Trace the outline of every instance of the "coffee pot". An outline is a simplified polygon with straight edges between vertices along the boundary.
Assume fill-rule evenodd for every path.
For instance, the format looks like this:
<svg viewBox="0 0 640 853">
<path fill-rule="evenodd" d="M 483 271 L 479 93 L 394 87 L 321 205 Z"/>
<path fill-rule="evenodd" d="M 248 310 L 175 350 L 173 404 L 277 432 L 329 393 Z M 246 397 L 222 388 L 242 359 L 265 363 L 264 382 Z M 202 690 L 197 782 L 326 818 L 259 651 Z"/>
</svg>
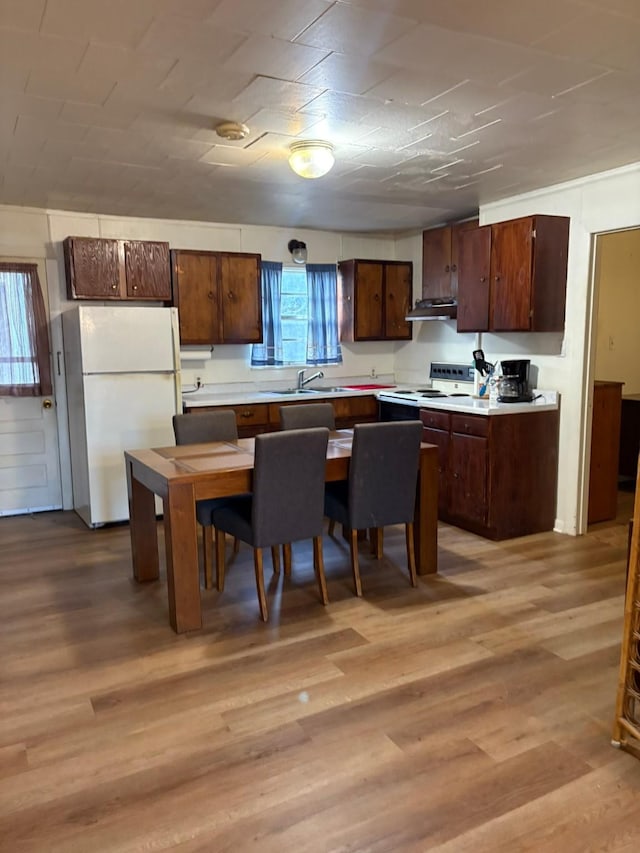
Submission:
<svg viewBox="0 0 640 853">
<path fill-rule="evenodd" d="M 529 385 L 530 360 L 501 360 L 502 374 L 497 380 L 498 402 L 507 403 L 529 402 L 534 398 Z"/>
</svg>

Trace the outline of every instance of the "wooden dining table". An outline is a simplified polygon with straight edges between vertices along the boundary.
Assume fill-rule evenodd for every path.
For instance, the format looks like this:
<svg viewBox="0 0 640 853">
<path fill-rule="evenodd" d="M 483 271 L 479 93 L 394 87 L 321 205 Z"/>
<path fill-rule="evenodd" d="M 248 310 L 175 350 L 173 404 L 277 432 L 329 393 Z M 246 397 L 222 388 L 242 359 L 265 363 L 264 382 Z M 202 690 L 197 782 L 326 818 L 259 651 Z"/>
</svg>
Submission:
<svg viewBox="0 0 640 853">
<path fill-rule="evenodd" d="M 254 438 L 228 442 L 217 442 L 125 451 L 130 518 L 133 576 L 139 583 L 157 580 L 159 576 L 159 561 L 155 494 L 163 500 L 167 580 L 170 624 L 177 633 L 201 629 L 202 623 L 198 558 L 198 543 L 195 505 L 198 500 L 228 496 L 251 491 L 254 462 Z M 420 465 L 414 523 L 416 564 L 418 575 L 437 572 L 438 459 L 436 446 L 422 443 L 420 453 Z M 327 453 L 326 481 L 347 479 L 352 445 L 352 430 L 342 430 L 330 433 Z"/>
</svg>

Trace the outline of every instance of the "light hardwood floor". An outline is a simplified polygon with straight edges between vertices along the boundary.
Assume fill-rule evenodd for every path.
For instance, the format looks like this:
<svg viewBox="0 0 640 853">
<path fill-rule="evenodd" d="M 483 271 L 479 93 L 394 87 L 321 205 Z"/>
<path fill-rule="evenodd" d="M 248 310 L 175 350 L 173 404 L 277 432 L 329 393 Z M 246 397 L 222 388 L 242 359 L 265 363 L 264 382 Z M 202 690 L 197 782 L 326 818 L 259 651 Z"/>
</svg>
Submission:
<svg viewBox="0 0 640 853">
<path fill-rule="evenodd" d="M 310 542 L 295 544 L 293 578 L 278 577 L 268 584 L 270 623 L 259 620 L 250 548 L 229 561 L 225 593 L 203 591 L 204 630 L 180 637 L 169 629 L 165 580 L 141 587 L 131 581 L 128 526 L 88 531 L 72 512 L 0 519 L 1 605 L 0 850 L 15 853 L 120 853 L 138 851 L 303 853 L 439 851 L 637 851 L 640 847 L 640 760 L 610 746 L 622 625 L 629 496 L 623 498 L 619 522 L 598 525 L 579 539 L 549 533 L 496 544 L 445 525 L 440 530 L 439 577 L 419 578 L 417 590 L 408 586 L 402 527 L 386 532 L 384 559 L 377 564 L 362 546 L 363 599 L 353 597 L 346 542 L 324 538 L 330 606 L 320 606 L 312 570 Z"/>
</svg>

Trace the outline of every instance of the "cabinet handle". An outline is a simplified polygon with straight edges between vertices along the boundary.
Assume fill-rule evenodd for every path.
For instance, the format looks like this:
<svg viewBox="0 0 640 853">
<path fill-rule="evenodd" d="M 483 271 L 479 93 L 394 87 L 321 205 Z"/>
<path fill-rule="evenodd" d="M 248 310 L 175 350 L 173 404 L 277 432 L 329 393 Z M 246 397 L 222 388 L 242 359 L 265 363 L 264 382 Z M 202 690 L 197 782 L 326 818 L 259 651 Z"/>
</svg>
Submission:
<svg viewBox="0 0 640 853">
<path fill-rule="evenodd" d="M 450 270 L 450 266 L 447 264 L 445 267 L 445 272 L 449 272 Z"/>
<path fill-rule="evenodd" d="M 252 417 L 252 413 L 250 410 L 246 410 L 241 413 L 241 417 L 246 418 L 250 418 Z"/>
<path fill-rule="evenodd" d="M 233 292 L 229 291 L 228 294 L 228 298 L 229 300 L 233 300 L 234 299 L 234 295 Z"/>
<path fill-rule="evenodd" d="M 214 297 L 213 291 L 212 293 L 211 291 L 208 293 L 208 297 L 209 299 L 213 299 Z"/>
<path fill-rule="evenodd" d="M 495 277 L 495 281 L 497 282 L 500 281 L 500 275 L 496 275 Z"/>
<path fill-rule="evenodd" d="M 134 292 L 138 290 L 138 286 L 137 285 L 133 285 L 132 289 Z"/>
<path fill-rule="evenodd" d="M 111 287 L 112 290 L 117 290 L 118 288 L 118 284 L 112 284 Z"/>
<path fill-rule="evenodd" d="M 486 277 L 482 276 L 480 278 L 480 282 L 483 283 L 486 281 Z"/>
<path fill-rule="evenodd" d="M 460 478 L 459 477 L 459 474 L 456 472 L 453 473 L 453 478 L 456 479 Z"/>
<path fill-rule="evenodd" d="M 455 264 L 454 263 L 451 267 L 451 271 L 455 272 L 456 270 L 457 272 L 457 265 Z"/>
<path fill-rule="evenodd" d="M 374 300 L 379 302 L 380 296 L 377 292 L 374 296 Z"/>
</svg>

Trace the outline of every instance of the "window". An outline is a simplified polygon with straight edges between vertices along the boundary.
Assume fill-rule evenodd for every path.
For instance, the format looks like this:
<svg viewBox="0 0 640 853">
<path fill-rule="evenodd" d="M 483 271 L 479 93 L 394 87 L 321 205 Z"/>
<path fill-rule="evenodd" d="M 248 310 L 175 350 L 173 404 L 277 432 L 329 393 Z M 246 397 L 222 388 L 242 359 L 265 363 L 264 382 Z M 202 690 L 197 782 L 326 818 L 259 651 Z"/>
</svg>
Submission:
<svg viewBox="0 0 640 853">
<path fill-rule="evenodd" d="M 0 263 L 0 394 L 14 396 L 42 396 L 52 392 L 49 358 L 49 347 L 47 323 L 42 294 L 35 264 L 15 263 Z"/>
<path fill-rule="evenodd" d="M 286 267 L 279 263 L 262 261 L 263 343 L 252 346 L 251 365 L 256 366 L 313 365 L 342 364 L 342 358 L 339 340 L 337 310 L 337 278 L 335 265 L 308 264 L 306 268 Z"/>
<path fill-rule="evenodd" d="M 283 364 L 306 364 L 308 317 L 307 278 L 305 269 L 284 267 L 282 271 L 281 300 L 282 345 Z"/>
</svg>

